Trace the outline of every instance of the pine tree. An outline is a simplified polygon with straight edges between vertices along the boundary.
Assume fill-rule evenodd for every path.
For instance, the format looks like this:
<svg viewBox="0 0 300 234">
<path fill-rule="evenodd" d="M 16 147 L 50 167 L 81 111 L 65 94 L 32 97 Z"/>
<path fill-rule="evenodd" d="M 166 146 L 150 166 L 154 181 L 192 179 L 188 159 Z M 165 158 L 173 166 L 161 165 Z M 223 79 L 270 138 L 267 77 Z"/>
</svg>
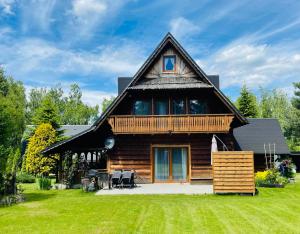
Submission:
<svg viewBox="0 0 300 234">
<path fill-rule="evenodd" d="M 57 107 L 49 97 L 45 97 L 42 101 L 41 106 L 37 109 L 35 114 L 33 117 L 33 122 L 35 125 L 39 125 L 44 123 L 48 123 L 56 130 L 60 127 L 59 120 L 59 112 Z"/>
<path fill-rule="evenodd" d="M 243 86 L 241 89 L 240 96 L 237 100 L 237 106 L 238 108 L 245 117 L 250 118 L 254 118 L 258 117 L 258 108 L 257 101 L 255 95 L 245 86 L 247 85 L 243 85 Z"/>
</svg>

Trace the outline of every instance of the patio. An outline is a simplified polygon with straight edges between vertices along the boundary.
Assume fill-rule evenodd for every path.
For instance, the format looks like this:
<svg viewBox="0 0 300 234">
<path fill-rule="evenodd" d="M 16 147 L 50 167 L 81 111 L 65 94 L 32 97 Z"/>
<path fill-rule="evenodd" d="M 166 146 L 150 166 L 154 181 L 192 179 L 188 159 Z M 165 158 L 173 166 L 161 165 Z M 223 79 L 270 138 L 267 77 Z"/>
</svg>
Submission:
<svg viewBox="0 0 300 234">
<path fill-rule="evenodd" d="M 142 195 L 149 194 L 184 194 L 191 195 L 208 194 L 212 194 L 213 192 L 213 186 L 211 185 L 192 185 L 185 183 L 184 184 L 178 183 L 167 184 L 165 183 L 157 183 L 153 184 L 137 184 L 137 187 L 131 188 L 123 188 L 103 189 L 96 192 L 96 195 L 127 195 L 144 194 Z"/>
</svg>

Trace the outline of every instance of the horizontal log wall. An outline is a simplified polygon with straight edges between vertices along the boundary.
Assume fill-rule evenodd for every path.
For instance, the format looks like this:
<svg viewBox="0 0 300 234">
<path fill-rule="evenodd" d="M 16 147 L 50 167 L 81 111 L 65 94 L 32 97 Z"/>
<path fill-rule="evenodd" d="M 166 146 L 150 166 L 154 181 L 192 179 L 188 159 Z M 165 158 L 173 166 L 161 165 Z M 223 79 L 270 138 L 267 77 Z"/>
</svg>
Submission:
<svg viewBox="0 0 300 234">
<path fill-rule="evenodd" d="M 213 185 L 214 193 L 255 193 L 254 170 L 254 160 L 252 151 L 227 151 L 223 152 L 213 152 Z"/>
<path fill-rule="evenodd" d="M 212 134 L 181 134 L 175 135 L 116 135 L 116 144 L 113 150 L 109 152 L 109 161 L 108 165 L 109 170 L 132 169 L 136 170 L 137 174 L 144 179 L 140 182 L 152 182 L 152 162 L 150 156 L 151 145 L 190 145 L 191 156 L 190 175 L 189 179 L 212 179 L 212 171 L 210 155 Z M 229 149 L 233 149 L 233 144 L 231 134 L 223 134 L 221 137 Z"/>
</svg>

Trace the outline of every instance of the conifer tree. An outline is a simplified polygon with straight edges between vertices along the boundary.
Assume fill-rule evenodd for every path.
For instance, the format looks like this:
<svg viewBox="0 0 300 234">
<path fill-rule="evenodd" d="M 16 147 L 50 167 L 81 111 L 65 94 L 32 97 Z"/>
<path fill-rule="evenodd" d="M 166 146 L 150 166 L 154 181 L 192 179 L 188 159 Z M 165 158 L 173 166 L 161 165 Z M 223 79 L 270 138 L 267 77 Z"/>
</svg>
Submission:
<svg viewBox="0 0 300 234">
<path fill-rule="evenodd" d="M 240 96 L 237 100 L 237 106 L 238 108 L 245 117 L 250 118 L 254 118 L 258 117 L 258 108 L 257 101 L 255 95 L 245 86 L 247 85 L 243 85 L 243 86 L 241 89 Z"/>
<path fill-rule="evenodd" d="M 27 172 L 37 175 L 44 175 L 48 173 L 55 168 L 56 163 L 59 158 L 59 155 L 49 156 L 44 156 L 41 152 L 47 147 L 56 142 L 57 138 L 55 129 L 49 123 L 40 124 L 36 129 L 34 134 L 29 140 L 28 146 L 26 150 L 25 157 L 25 168 Z"/>
</svg>

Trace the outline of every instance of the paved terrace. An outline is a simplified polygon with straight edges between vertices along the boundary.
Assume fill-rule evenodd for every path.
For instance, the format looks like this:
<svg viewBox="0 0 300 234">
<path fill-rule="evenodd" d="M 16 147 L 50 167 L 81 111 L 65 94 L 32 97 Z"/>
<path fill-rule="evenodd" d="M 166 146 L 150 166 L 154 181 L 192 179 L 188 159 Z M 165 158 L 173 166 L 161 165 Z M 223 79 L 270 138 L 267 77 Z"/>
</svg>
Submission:
<svg viewBox="0 0 300 234">
<path fill-rule="evenodd" d="M 178 183 L 174 184 L 162 184 L 157 183 L 153 184 L 138 184 L 137 187 L 133 188 L 114 188 L 110 190 L 108 189 L 103 189 L 96 192 L 96 195 L 124 195 L 145 194 L 187 194 L 191 195 L 206 194 L 212 194 L 213 192 L 213 186 L 211 185 L 198 185 L 182 184 Z"/>
</svg>

